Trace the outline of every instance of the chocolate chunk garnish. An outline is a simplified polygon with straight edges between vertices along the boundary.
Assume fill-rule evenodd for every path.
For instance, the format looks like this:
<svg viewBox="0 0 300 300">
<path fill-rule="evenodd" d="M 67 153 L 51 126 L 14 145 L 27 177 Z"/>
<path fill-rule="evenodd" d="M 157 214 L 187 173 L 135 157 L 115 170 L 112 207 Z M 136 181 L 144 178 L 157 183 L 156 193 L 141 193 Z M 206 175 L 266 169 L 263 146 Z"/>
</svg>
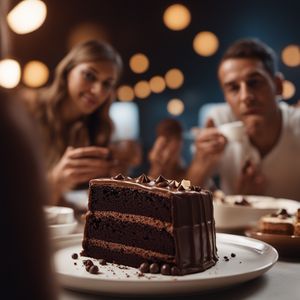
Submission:
<svg viewBox="0 0 300 300">
<path fill-rule="evenodd" d="M 281 209 L 278 214 L 278 215 L 287 216 L 285 217 L 290 217 L 292 216 L 288 213 L 286 209 Z"/>
<path fill-rule="evenodd" d="M 92 265 L 89 269 L 89 273 L 94 274 L 98 274 L 99 270 L 98 266 L 94 265 Z"/>
<path fill-rule="evenodd" d="M 200 186 L 193 186 L 195 191 L 200 192 L 202 189 Z"/>
<path fill-rule="evenodd" d="M 177 266 L 173 266 L 171 269 L 171 275 L 175 276 L 180 275 L 180 271 L 178 267 Z"/>
<path fill-rule="evenodd" d="M 119 174 L 113 177 L 113 179 L 118 180 L 125 180 L 125 178 L 120 172 Z"/>
<path fill-rule="evenodd" d="M 83 263 L 85 266 L 92 266 L 93 264 L 92 260 L 88 259 L 89 260 L 84 260 Z"/>
<path fill-rule="evenodd" d="M 155 274 L 159 273 L 159 265 L 157 263 L 153 263 L 151 264 L 149 269 L 150 273 Z"/>
<path fill-rule="evenodd" d="M 171 273 L 171 268 L 169 264 L 163 264 L 161 268 L 161 274 L 164 275 L 170 275 Z"/>
<path fill-rule="evenodd" d="M 177 185 L 175 180 L 173 180 L 169 183 L 169 187 L 174 189 L 177 188 Z"/>
<path fill-rule="evenodd" d="M 93 265 L 88 264 L 88 265 L 85 266 L 86 271 L 89 272 L 91 267 L 95 266 Z"/>
<path fill-rule="evenodd" d="M 157 184 L 158 183 L 168 181 L 161 175 L 160 175 L 156 178 L 155 183 Z"/>
<path fill-rule="evenodd" d="M 78 259 L 78 254 L 77 253 L 73 253 L 72 255 L 72 259 Z"/>
<path fill-rule="evenodd" d="M 233 203 L 236 205 L 247 206 L 251 206 L 250 202 L 248 202 L 244 197 L 240 200 L 238 200 Z"/>
<path fill-rule="evenodd" d="M 144 174 L 143 174 L 137 178 L 136 181 L 138 183 L 146 183 L 150 182 L 150 178 Z"/>
<path fill-rule="evenodd" d="M 149 273 L 150 269 L 149 267 L 150 267 L 148 262 L 145 262 L 141 264 L 139 268 L 139 270 L 143 273 Z"/>
<path fill-rule="evenodd" d="M 163 181 L 165 182 L 160 182 L 155 185 L 158 187 L 167 187 L 169 185 L 167 181 Z"/>
<path fill-rule="evenodd" d="M 185 191 L 185 188 L 180 184 L 177 189 L 179 191 Z"/>
</svg>

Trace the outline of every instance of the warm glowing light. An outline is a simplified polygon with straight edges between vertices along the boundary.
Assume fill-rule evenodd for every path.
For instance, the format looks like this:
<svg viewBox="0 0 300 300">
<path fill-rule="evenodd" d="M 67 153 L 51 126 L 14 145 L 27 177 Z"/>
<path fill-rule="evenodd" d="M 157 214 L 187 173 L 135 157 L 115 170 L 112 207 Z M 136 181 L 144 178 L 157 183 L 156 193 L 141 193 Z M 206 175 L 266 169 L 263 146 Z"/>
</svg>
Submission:
<svg viewBox="0 0 300 300">
<path fill-rule="evenodd" d="M 177 98 L 170 100 L 167 105 L 167 109 L 170 114 L 177 116 L 183 113 L 184 109 L 184 103 L 179 99 L 175 99 Z"/>
<path fill-rule="evenodd" d="M 133 90 L 130 86 L 126 85 L 122 85 L 124 86 L 120 86 L 117 90 L 117 96 L 120 101 L 131 101 L 133 100 L 135 95 Z"/>
<path fill-rule="evenodd" d="M 146 55 L 142 54 L 143 53 L 139 53 L 134 55 L 130 58 L 129 64 L 132 71 L 139 74 L 142 73 L 143 73 L 148 70 L 149 66 L 149 61 Z"/>
<path fill-rule="evenodd" d="M 72 30 L 68 38 L 68 48 L 70 49 L 72 48 L 79 43 L 94 39 L 105 41 L 109 41 L 109 37 L 105 29 L 99 24 L 91 22 L 83 22 L 85 23 L 80 23 L 74 27 L 72 27 Z"/>
<path fill-rule="evenodd" d="M 166 9 L 163 16 L 163 20 L 165 24 L 169 29 L 177 31 L 185 29 L 190 23 L 191 21 L 191 16 L 190 12 L 184 5 L 180 4 L 173 4 Z"/>
<path fill-rule="evenodd" d="M 196 53 L 200 55 L 205 57 L 213 55 L 217 50 L 219 46 L 219 42 L 218 39 L 214 33 L 206 31 L 205 31 L 198 33 L 195 37 L 193 41 L 193 47 Z"/>
<path fill-rule="evenodd" d="M 184 76 L 182 72 L 178 69 L 175 68 L 170 70 L 166 73 L 165 78 L 166 84 L 168 88 L 172 89 L 176 89 L 182 86 L 184 81 Z"/>
<path fill-rule="evenodd" d="M 17 86 L 20 80 L 21 74 L 21 69 L 19 64 L 16 60 L 10 59 L 3 59 L 5 60 L 0 61 L 0 84 L 2 87 L 9 88 L 13 88 Z"/>
<path fill-rule="evenodd" d="M 297 45 L 290 45 L 286 47 L 285 47 L 282 52 L 282 60 L 284 63 L 285 64 L 290 67 L 295 67 L 300 65 L 300 47 Z"/>
<path fill-rule="evenodd" d="M 23 73 L 23 81 L 27 86 L 35 88 L 44 85 L 47 81 L 49 77 L 49 71 L 46 65 L 43 63 L 39 61 L 30 61 L 25 65 Z"/>
<path fill-rule="evenodd" d="M 165 90 L 166 86 L 166 84 L 164 78 L 160 76 L 155 76 L 151 78 L 149 82 L 151 91 L 155 93 L 160 93 Z"/>
<path fill-rule="evenodd" d="M 296 90 L 295 86 L 291 81 L 285 80 L 284 79 L 283 86 L 283 91 L 282 95 L 283 99 L 287 100 L 288 99 L 292 98 L 295 94 Z"/>
<path fill-rule="evenodd" d="M 19 34 L 24 34 L 29 33 L 39 28 L 45 21 L 47 12 L 47 8 L 44 2 L 39 0 L 24 0 L 14 7 L 9 13 L 7 17 L 7 21 L 9 25 L 13 31 Z"/>
<path fill-rule="evenodd" d="M 151 92 L 149 83 L 146 81 L 140 81 L 134 86 L 134 90 L 135 94 L 138 98 L 143 98 L 141 99 L 147 98 L 150 94 Z"/>
</svg>

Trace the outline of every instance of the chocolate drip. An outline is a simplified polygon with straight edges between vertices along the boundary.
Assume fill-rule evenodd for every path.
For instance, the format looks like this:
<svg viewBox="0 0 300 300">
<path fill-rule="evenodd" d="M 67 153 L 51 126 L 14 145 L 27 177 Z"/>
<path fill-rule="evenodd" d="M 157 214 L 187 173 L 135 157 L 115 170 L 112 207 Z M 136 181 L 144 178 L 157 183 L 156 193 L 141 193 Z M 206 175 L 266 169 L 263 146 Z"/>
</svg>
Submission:
<svg viewBox="0 0 300 300">
<path fill-rule="evenodd" d="M 144 174 L 140 175 L 136 180 L 137 183 L 146 183 L 150 182 L 150 180 L 148 176 Z"/>
</svg>

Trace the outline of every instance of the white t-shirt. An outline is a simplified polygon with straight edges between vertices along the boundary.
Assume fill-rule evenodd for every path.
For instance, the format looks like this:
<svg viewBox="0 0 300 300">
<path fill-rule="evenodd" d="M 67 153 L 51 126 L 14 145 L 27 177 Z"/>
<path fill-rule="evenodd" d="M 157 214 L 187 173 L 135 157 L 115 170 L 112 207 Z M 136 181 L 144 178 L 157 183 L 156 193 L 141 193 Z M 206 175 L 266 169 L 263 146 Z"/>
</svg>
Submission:
<svg viewBox="0 0 300 300">
<path fill-rule="evenodd" d="M 282 119 L 283 125 L 279 140 L 273 149 L 263 158 L 260 157 L 258 150 L 245 139 L 245 143 L 233 142 L 228 143 L 216 171 L 220 175 L 221 185 L 221 189 L 227 194 L 232 194 L 236 183 L 246 159 L 251 158 L 255 163 L 259 165 L 262 173 L 266 179 L 266 188 L 265 195 L 281 198 L 293 199 L 300 201 L 300 109 L 291 107 L 285 103 L 280 103 L 280 108 L 282 112 Z M 236 121 L 236 118 L 228 105 L 224 103 L 225 104 L 209 111 L 207 116 L 212 118 L 217 126 L 226 123 Z"/>
</svg>

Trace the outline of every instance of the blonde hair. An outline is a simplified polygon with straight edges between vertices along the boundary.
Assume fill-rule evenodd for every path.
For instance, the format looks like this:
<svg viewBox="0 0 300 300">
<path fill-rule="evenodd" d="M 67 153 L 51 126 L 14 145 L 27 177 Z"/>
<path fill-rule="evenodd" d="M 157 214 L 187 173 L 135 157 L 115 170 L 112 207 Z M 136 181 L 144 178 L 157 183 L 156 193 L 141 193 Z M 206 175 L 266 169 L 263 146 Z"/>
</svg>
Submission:
<svg viewBox="0 0 300 300">
<path fill-rule="evenodd" d="M 70 133 L 63 122 L 62 109 L 62 103 L 68 98 L 68 87 L 67 82 L 69 72 L 80 63 L 89 62 L 108 61 L 113 63 L 117 66 L 119 78 L 122 71 L 122 59 L 116 50 L 109 44 L 96 40 L 91 40 L 86 42 L 79 44 L 70 51 L 60 62 L 56 67 L 52 84 L 38 91 L 37 100 L 36 104 L 34 108 L 34 113 L 41 128 L 47 155 L 48 168 L 54 165 L 60 159 L 69 143 L 69 135 Z M 92 145 L 107 146 L 110 140 L 113 128 L 112 122 L 109 116 L 109 108 L 112 102 L 112 94 L 95 112 L 86 117 L 84 124 L 85 129 L 88 137 L 86 143 Z"/>
</svg>

